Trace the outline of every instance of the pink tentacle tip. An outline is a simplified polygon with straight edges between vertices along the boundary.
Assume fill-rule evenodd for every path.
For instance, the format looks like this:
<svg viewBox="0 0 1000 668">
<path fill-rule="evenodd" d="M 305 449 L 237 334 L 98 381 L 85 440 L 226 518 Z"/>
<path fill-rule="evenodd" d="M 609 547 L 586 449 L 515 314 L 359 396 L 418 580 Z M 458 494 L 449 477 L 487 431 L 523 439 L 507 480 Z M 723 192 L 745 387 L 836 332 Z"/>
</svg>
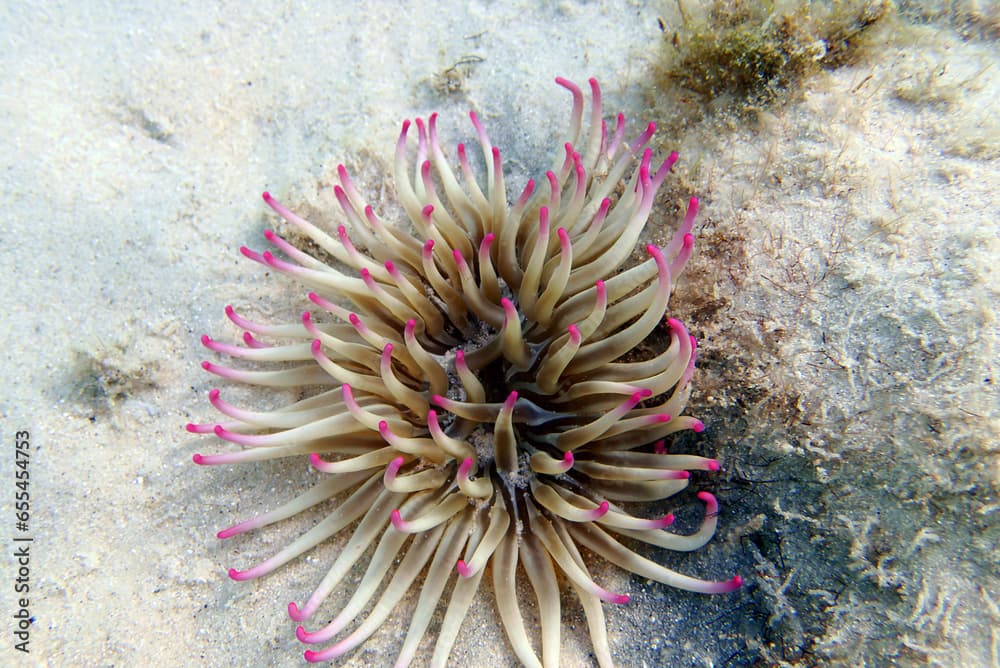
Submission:
<svg viewBox="0 0 1000 668">
<path fill-rule="evenodd" d="M 716 472 L 720 470 L 720 463 L 714 459 L 710 459 L 707 463 L 707 467 L 708 471 L 712 472 Z"/>
<path fill-rule="evenodd" d="M 549 220 L 549 210 L 548 206 L 541 206 L 538 213 L 539 221 L 539 228 L 547 231 Z M 558 192 L 558 179 L 552 171 L 546 173 L 550 182 L 550 186 L 554 192 Z"/>
<path fill-rule="evenodd" d="M 690 428 L 696 433 L 701 433 L 704 431 L 705 427 L 704 423 L 700 420 L 695 420 Z"/>
<path fill-rule="evenodd" d="M 341 387 L 342 399 L 350 411 L 354 411 L 361 410 L 354 397 L 353 390 L 350 384 L 344 383 Z"/>
<path fill-rule="evenodd" d="M 511 300 L 505 297 L 501 298 L 501 305 L 504 311 L 505 317 L 505 324 L 508 322 L 516 322 L 519 317 L 517 309 Z"/>
<path fill-rule="evenodd" d="M 717 515 L 719 511 L 719 505 L 715 496 L 705 490 L 697 494 L 697 498 L 706 504 L 706 516 Z"/>
<path fill-rule="evenodd" d="M 252 579 L 253 576 L 250 574 L 250 570 L 244 571 L 240 571 L 234 568 L 230 568 L 228 572 L 228 576 L 235 581 L 244 581 Z"/>
<path fill-rule="evenodd" d="M 391 512 L 390 519 L 392 524 L 397 531 L 406 533 L 407 531 L 408 522 L 402 518 L 399 510 L 396 509 Z"/>
<path fill-rule="evenodd" d="M 383 477 L 384 482 L 387 484 L 392 484 L 398 474 L 399 471 L 405 462 L 405 458 L 401 456 L 396 458 L 388 465 Z M 379 425 L 381 432 L 382 425 L 387 423 L 383 420 Z"/>
<path fill-rule="evenodd" d="M 468 478 L 471 470 L 474 464 L 473 458 L 466 458 L 459 467 L 458 472 L 458 476 L 461 478 Z"/>
<path fill-rule="evenodd" d="M 589 517 L 590 521 L 595 521 L 603 517 L 608 513 L 610 508 L 610 504 L 606 501 L 602 501 L 596 508 L 592 509 L 589 513 Z"/>
<path fill-rule="evenodd" d="M 503 410 L 508 411 L 512 411 L 516 402 L 518 398 L 518 391 L 512 391 L 508 396 L 504 403 L 504 407 Z"/>
<path fill-rule="evenodd" d="M 556 84 L 572 91 L 574 89 L 579 89 L 576 85 L 567 79 L 558 75 L 554 80 Z"/>
<path fill-rule="evenodd" d="M 526 184 L 518 200 L 517 204 L 520 206 L 524 206 L 534 191 L 536 185 L 534 179 L 529 179 Z"/>
<path fill-rule="evenodd" d="M 669 513 L 656 522 L 659 528 L 665 528 L 671 526 L 674 522 L 676 518 L 673 513 Z"/>
<path fill-rule="evenodd" d="M 488 253 L 493 242 L 495 238 L 495 234 L 491 232 L 491 233 L 486 234 L 481 242 L 479 252 L 482 254 Z"/>
<path fill-rule="evenodd" d="M 624 605 L 630 602 L 630 594 L 613 594 L 608 597 L 608 602 L 620 605 Z"/>
<path fill-rule="evenodd" d="M 711 586 L 705 590 L 708 593 L 714 594 L 721 593 L 730 593 L 740 588 L 743 584 L 743 580 L 740 575 L 736 575 L 729 580 L 720 582 L 709 583 Z"/>
<path fill-rule="evenodd" d="M 201 465 L 205 465 L 204 456 L 200 454 L 196 453 L 192 455 L 192 460 L 194 464 Z"/>
<path fill-rule="evenodd" d="M 456 568 L 461 577 L 468 578 L 472 576 L 475 572 L 468 566 L 464 560 L 458 560 Z"/>
<path fill-rule="evenodd" d="M 221 530 L 216 533 L 216 538 L 222 540 L 237 535 L 243 532 L 239 530 L 240 525 L 235 525 L 222 530 Z"/>
<path fill-rule="evenodd" d="M 313 468 L 319 469 L 326 464 L 322 459 L 318 453 L 311 453 L 309 458 L 310 464 Z"/>
<path fill-rule="evenodd" d="M 289 617 L 295 621 L 304 621 L 306 615 L 304 615 L 295 602 L 290 602 L 287 607 L 288 611 Z M 300 626 L 299 629 L 305 630 Z"/>
<path fill-rule="evenodd" d="M 652 149 L 647 147 L 643 152 L 640 161 L 640 175 L 642 175 L 643 167 L 647 177 L 651 166 L 652 154 Z"/>
</svg>

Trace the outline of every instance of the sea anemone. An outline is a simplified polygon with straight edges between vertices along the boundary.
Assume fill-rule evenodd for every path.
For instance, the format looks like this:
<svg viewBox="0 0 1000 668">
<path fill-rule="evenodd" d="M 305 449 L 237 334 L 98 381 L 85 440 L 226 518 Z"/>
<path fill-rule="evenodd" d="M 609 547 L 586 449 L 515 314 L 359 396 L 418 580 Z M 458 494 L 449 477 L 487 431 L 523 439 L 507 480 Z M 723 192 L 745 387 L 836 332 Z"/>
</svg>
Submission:
<svg viewBox="0 0 1000 668">
<path fill-rule="evenodd" d="M 201 338 L 207 349 L 253 365 L 248 369 L 203 362 L 204 369 L 227 380 L 270 388 L 293 388 L 306 398 L 267 413 L 237 408 L 212 389 L 208 400 L 225 417 L 220 423 L 188 424 L 187 430 L 243 446 L 237 451 L 193 457 L 198 465 L 224 465 L 304 455 L 319 474 L 318 484 L 280 507 L 218 532 L 222 539 L 270 525 L 331 499 L 332 507 L 322 520 L 277 554 L 246 570 L 229 570 L 233 580 L 250 580 L 269 573 L 342 531 L 350 538 L 308 601 L 287 606 L 293 621 L 308 622 L 356 565 L 366 570 L 349 601 L 330 622 L 314 630 L 296 628 L 308 661 L 325 661 L 344 655 L 367 641 L 419 579 L 417 601 L 396 665 L 410 663 L 443 597 L 447 600 L 430 664 L 444 666 L 485 572 L 490 571 L 500 620 L 517 658 L 527 666 L 556 666 L 560 658 L 560 584 L 571 585 L 583 606 L 598 663 L 612 664 L 601 602 L 627 604 L 630 595 L 607 590 L 593 579 L 587 561 L 597 556 L 633 573 L 677 588 L 710 594 L 738 589 L 740 576 L 718 583 L 682 575 L 640 555 L 620 539 L 681 551 L 696 550 L 712 538 L 719 505 L 708 491 L 697 495 L 707 508 L 701 528 L 691 536 L 666 531 L 674 515 L 646 518 L 631 513 L 625 504 L 660 501 L 687 488 L 691 470 L 717 471 L 716 459 L 666 452 L 664 438 L 683 430 L 702 432 L 702 422 L 683 414 L 694 370 L 695 340 L 677 319 L 665 320 L 670 345 L 652 357 L 634 351 L 662 323 L 674 281 L 691 255 L 698 202 L 692 198 L 681 226 L 667 246 L 645 245 L 646 259 L 624 270 L 676 155 L 655 166 L 649 145 L 654 124 L 629 143 L 622 114 L 611 131 L 602 119 L 601 90 L 593 78 L 587 126 L 584 93 L 575 83 L 559 79 L 573 100 L 569 141 L 539 188 L 530 179 L 514 202 L 508 202 L 502 158 L 474 112 L 469 115 L 483 153 L 482 182 L 464 145 L 457 145 L 458 174 L 449 165 L 436 128 L 436 116 L 403 122 L 395 154 L 395 190 L 407 220 L 395 225 L 380 219 L 339 165 L 334 193 L 346 220 L 331 236 L 263 193 L 267 205 L 329 257 L 322 261 L 268 230 L 264 235 L 281 255 L 241 248 L 243 255 L 310 288 L 309 299 L 324 316 L 305 312 L 297 324 L 259 324 L 226 307 L 227 318 L 244 332 L 242 346 Z M 539 635 L 527 632 L 515 590 L 522 574 L 536 597 Z"/>
</svg>

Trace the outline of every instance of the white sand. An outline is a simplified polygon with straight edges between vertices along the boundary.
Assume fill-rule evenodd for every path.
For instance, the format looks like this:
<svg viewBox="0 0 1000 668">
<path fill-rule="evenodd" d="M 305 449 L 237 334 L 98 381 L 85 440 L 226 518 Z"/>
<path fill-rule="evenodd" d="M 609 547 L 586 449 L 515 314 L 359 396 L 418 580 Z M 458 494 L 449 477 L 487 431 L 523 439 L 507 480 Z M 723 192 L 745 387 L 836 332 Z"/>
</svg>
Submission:
<svg viewBox="0 0 1000 668">
<path fill-rule="evenodd" d="M 199 469 L 189 456 L 212 445 L 183 431 L 184 422 L 213 419 L 205 394 L 217 383 L 200 369 L 200 334 L 229 335 L 222 308 L 228 302 L 257 315 L 286 315 L 306 308 L 299 290 L 264 274 L 237 252 L 241 244 L 262 248 L 261 230 L 276 223 L 258 197 L 266 189 L 288 200 L 328 205 L 316 187 L 340 160 L 389 159 L 400 119 L 441 110 L 446 128 L 461 128 L 467 108 L 477 109 L 516 170 L 546 163 L 568 101 L 552 77 L 602 80 L 610 112 L 621 106 L 641 114 L 641 83 L 660 36 L 655 13 L 636 3 L 564 3 L 501 9 L 489 3 L 449 2 L 404 12 L 394 3 L 339 3 L 337 10 L 261 2 L 217 10 L 166 2 L 130 8 L 51 3 L 0 11 L 0 186 L 2 190 L 3 454 L 0 477 L 4 554 L 14 551 L 14 500 L 14 432 L 31 433 L 31 655 L 13 651 L 14 561 L 0 560 L 1 665 L 301 666 L 301 649 L 283 607 L 310 592 L 337 546 L 329 546 L 257 583 L 233 583 L 224 570 L 265 558 L 296 533 L 294 526 L 220 544 L 213 532 L 302 487 L 308 475 L 303 463 Z M 818 523 L 829 533 L 814 558 L 839 539 L 856 579 L 829 608 L 828 627 L 812 644 L 815 661 L 850 662 L 872 637 L 882 655 L 906 664 L 983 665 L 1000 662 L 1000 590 L 987 545 L 997 537 L 997 263 L 1000 259 L 1000 61 L 995 42 L 967 41 L 941 24 L 910 44 L 887 47 L 864 63 L 813 78 L 800 98 L 752 127 L 689 135 L 682 150 L 694 187 L 704 198 L 706 227 L 745 236 L 748 270 L 737 290 L 715 266 L 732 322 L 751 322 L 775 361 L 771 380 L 794 392 L 811 424 L 807 442 L 749 432 L 745 441 L 810 463 L 822 481 L 854 488 L 842 506 L 812 517 L 791 498 L 775 499 L 791 531 Z M 707 665 L 727 659 L 712 647 L 683 647 L 684 620 L 664 628 L 642 607 L 610 613 L 613 649 L 651 663 L 658 642 Z M 513 665 L 488 595 L 482 597 L 453 656 L 457 665 Z M 880 479 L 854 480 L 857 464 L 897 468 L 892 477 L 911 498 L 890 504 L 898 516 L 873 519 L 885 491 Z M 443 100 L 430 87 L 433 76 L 468 54 L 478 56 L 461 92 Z M 564 630 L 565 665 L 585 663 L 589 649 L 583 624 Z M 348 665 L 382 665 L 394 654 L 394 627 Z M 786 613 L 795 608 L 765 576 L 746 595 Z M 736 346 L 713 338 L 705 331 L 704 349 Z M 884 552 L 870 549 L 879 530 Z M 669 590 L 657 610 L 671 611 Z M 724 465 L 740 466 L 735 450 Z M 645 588 L 658 601 L 665 589 Z"/>
</svg>

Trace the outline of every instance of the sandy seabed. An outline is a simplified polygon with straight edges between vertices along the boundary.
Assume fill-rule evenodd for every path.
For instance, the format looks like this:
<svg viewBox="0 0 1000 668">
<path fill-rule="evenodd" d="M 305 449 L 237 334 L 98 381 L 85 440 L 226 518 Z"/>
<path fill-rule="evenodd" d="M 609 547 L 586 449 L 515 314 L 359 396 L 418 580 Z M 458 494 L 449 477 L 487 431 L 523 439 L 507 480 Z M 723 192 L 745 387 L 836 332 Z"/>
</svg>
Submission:
<svg viewBox="0 0 1000 668">
<path fill-rule="evenodd" d="M 337 540 L 256 583 L 232 583 L 225 572 L 266 558 L 302 529 L 292 525 L 220 543 L 214 532 L 302 489 L 311 475 L 305 462 L 199 469 L 190 456 L 215 444 L 184 432 L 183 424 L 213 419 L 205 394 L 217 382 L 200 370 L 200 334 L 230 335 L 222 309 L 228 303 L 263 318 L 293 316 L 309 305 L 296 285 L 269 278 L 237 252 L 241 244 L 262 248 L 261 232 L 277 223 L 259 198 L 265 189 L 309 212 L 330 210 L 329 175 L 342 160 L 377 197 L 401 120 L 438 111 L 450 141 L 469 138 L 465 111 L 476 108 L 517 173 L 549 165 L 569 103 L 553 77 L 603 82 L 607 109 L 644 121 L 669 113 L 648 86 L 663 36 L 654 11 L 639 3 L 358 3 L 259 3 L 204 8 L 200 3 L 28 3 L 0 9 L 0 129 L 3 339 L 0 604 L 0 664 L 22 666 L 291 666 L 304 664 L 285 606 L 308 596 L 338 548 Z M 697 447 L 724 463 L 713 488 L 724 509 L 716 539 L 696 555 L 668 555 L 670 567 L 712 578 L 741 572 L 748 584 L 731 597 L 699 597 L 599 569 L 600 578 L 633 593 L 632 605 L 607 610 L 612 649 L 619 665 L 1000 665 L 1000 622 L 997 369 L 1000 280 L 1000 67 L 995 8 L 956 4 L 900 16 L 900 26 L 856 63 L 810 76 L 792 97 L 743 121 L 703 120 L 663 147 L 681 151 L 674 192 L 701 196 L 697 256 L 671 306 L 700 339 L 701 370 L 689 409 L 710 425 Z M 455 666 L 515 665 L 486 586 L 451 657 Z M 390 665 L 405 627 L 406 607 L 345 665 Z M 584 617 L 567 596 L 563 640 L 564 665 L 591 664 Z M 20 442 L 30 470 L 30 520 L 19 528 L 15 500 Z M 31 615 L 29 654 L 16 650 L 19 613 Z M 27 594 L 16 591 L 22 566 L 29 569 Z"/>
</svg>

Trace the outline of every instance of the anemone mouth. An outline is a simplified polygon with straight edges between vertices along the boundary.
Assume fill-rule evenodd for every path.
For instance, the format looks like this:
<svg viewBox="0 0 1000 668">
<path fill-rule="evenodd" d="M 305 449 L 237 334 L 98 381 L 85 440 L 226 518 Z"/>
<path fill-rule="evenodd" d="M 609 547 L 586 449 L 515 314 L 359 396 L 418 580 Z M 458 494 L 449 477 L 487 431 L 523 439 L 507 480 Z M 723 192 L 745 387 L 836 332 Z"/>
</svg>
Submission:
<svg viewBox="0 0 1000 668">
<path fill-rule="evenodd" d="M 289 518 L 332 497 L 343 498 L 327 516 L 286 548 L 251 569 L 229 571 L 236 581 L 263 576 L 341 531 L 352 538 L 304 606 L 288 605 L 293 620 L 308 621 L 374 543 L 364 577 L 347 605 L 326 625 L 312 632 L 300 626 L 295 635 L 309 645 L 334 643 L 304 654 L 309 662 L 336 659 L 363 644 L 422 575 L 419 599 L 396 665 L 410 663 L 449 582 L 453 582 L 431 664 L 445 663 L 483 575 L 490 569 L 501 620 L 515 655 L 525 665 L 555 665 L 559 658 L 558 572 L 577 593 L 586 613 L 598 663 L 612 664 L 600 602 L 627 603 L 628 594 L 608 591 L 592 578 L 579 548 L 637 574 L 679 588 L 709 593 L 734 590 L 742 580 L 715 582 L 683 576 L 635 553 L 619 537 L 682 552 L 701 548 L 714 534 L 719 504 L 707 491 L 698 495 L 707 507 L 704 522 L 694 535 L 667 532 L 674 516 L 646 518 L 628 513 L 624 504 L 662 500 L 688 487 L 691 470 L 716 471 L 720 464 L 711 458 L 665 453 L 662 440 L 681 430 L 702 431 L 701 422 L 683 414 L 694 370 L 696 343 L 679 320 L 667 320 L 670 342 L 659 354 L 636 362 L 625 357 L 662 322 L 674 283 L 691 254 L 698 201 L 693 198 L 679 230 L 665 247 L 645 246 L 646 260 L 623 269 L 650 214 L 655 193 L 678 157 L 674 153 L 656 166 L 648 147 L 655 125 L 627 143 L 623 115 L 611 130 L 602 118 L 600 87 L 590 79 L 590 122 L 584 123 L 585 95 L 574 83 L 556 79 L 573 97 L 569 142 L 539 188 L 533 180 L 509 203 L 501 158 L 474 112 L 469 114 L 482 151 L 485 175 L 477 176 L 463 144 L 457 145 L 458 174 L 450 168 L 437 134 L 436 116 L 404 122 L 396 147 L 395 183 L 409 229 L 382 223 L 340 165 L 334 192 L 346 222 L 330 236 L 264 192 L 266 204 L 336 261 L 336 267 L 318 260 L 270 231 L 264 235 L 279 254 L 240 249 L 245 256 L 312 289 L 308 299 L 326 315 L 305 312 L 298 323 L 271 325 L 252 322 L 226 307 L 227 318 L 244 331 L 242 347 L 202 337 L 204 347 L 240 361 L 233 367 L 204 362 L 204 369 L 228 380 L 271 388 L 318 387 L 304 399 L 267 413 L 233 407 L 214 389 L 208 400 L 226 419 L 220 423 L 190 424 L 189 432 L 212 434 L 243 449 L 193 457 L 196 464 L 227 464 L 302 455 L 321 476 L 319 484 L 280 507 L 219 532 L 224 539 Z M 524 573 L 539 603 L 541 661 L 523 621 L 512 583 Z M 350 301 L 351 311 L 323 294 Z"/>
</svg>

